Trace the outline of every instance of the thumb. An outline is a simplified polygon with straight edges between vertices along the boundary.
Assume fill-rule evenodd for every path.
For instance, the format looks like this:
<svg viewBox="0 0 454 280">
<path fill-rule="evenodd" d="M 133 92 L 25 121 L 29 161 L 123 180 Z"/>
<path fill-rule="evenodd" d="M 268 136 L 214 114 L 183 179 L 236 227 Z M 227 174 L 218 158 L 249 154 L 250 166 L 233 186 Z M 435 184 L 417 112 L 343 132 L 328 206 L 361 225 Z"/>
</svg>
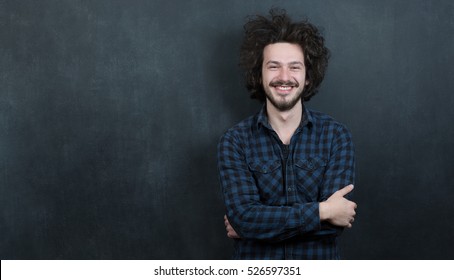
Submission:
<svg viewBox="0 0 454 280">
<path fill-rule="evenodd" d="M 342 196 L 342 197 L 351 192 L 354 188 L 355 187 L 351 184 L 337 191 L 338 195 Z"/>
</svg>

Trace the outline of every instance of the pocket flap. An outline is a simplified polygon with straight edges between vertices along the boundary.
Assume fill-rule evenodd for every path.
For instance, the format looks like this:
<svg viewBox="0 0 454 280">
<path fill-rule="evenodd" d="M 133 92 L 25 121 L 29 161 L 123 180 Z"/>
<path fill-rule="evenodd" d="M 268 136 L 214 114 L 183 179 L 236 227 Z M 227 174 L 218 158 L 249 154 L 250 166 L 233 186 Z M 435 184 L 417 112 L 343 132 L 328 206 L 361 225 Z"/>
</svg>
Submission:
<svg viewBox="0 0 454 280">
<path fill-rule="evenodd" d="M 296 161 L 295 165 L 300 168 L 311 171 L 315 170 L 321 167 L 326 166 L 326 162 L 324 159 L 317 157 L 310 157 L 312 158 L 307 158 L 301 159 Z"/>
<path fill-rule="evenodd" d="M 274 171 L 279 168 L 280 168 L 281 164 L 279 160 L 272 160 L 270 161 L 254 161 L 250 163 L 249 164 L 250 169 L 253 171 L 263 173 L 269 173 Z"/>
</svg>

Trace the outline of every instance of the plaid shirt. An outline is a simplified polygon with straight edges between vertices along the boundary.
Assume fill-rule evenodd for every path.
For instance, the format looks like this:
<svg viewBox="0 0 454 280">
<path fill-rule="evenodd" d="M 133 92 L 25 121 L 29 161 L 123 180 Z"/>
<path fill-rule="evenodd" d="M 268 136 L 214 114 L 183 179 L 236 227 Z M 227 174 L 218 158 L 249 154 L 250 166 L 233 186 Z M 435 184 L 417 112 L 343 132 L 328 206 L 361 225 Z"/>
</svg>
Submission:
<svg viewBox="0 0 454 280">
<path fill-rule="evenodd" d="M 319 216 L 319 202 L 324 201 L 337 190 L 354 182 L 354 151 L 350 133 L 345 126 L 326 115 L 303 107 L 303 119 L 291 139 L 290 145 L 285 146 L 269 124 L 265 104 L 259 113 L 239 123 L 224 134 L 218 146 L 218 165 L 227 216 L 231 225 L 241 238 L 234 239 L 235 245 L 234 259 L 339 259 L 337 237 L 342 229 L 325 222 L 321 222 Z"/>
</svg>

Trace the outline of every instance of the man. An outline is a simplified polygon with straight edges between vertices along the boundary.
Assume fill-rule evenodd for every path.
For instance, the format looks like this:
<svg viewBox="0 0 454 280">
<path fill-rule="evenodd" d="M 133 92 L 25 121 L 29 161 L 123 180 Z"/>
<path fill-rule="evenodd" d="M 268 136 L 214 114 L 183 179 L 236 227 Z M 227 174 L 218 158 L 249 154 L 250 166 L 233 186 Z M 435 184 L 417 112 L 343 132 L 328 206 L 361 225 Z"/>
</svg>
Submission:
<svg viewBox="0 0 454 280">
<path fill-rule="evenodd" d="M 346 127 L 328 116 L 305 107 L 305 102 L 316 94 L 325 74 L 329 54 L 323 38 L 315 27 L 306 21 L 292 22 L 283 10 L 272 9 L 269 18 L 258 16 L 249 20 L 245 25 L 245 38 L 241 49 L 240 62 L 246 73 L 246 86 L 252 97 L 263 101 L 264 105 L 259 113 L 241 122 L 226 132 L 221 139 L 218 148 L 218 165 L 226 210 L 225 223 L 228 236 L 235 241 L 234 259 L 340 259 L 337 238 L 343 228 L 350 228 L 354 221 L 356 204 L 346 198 L 353 188 L 354 178 L 354 152 L 350 134 Z"/>
</svg>

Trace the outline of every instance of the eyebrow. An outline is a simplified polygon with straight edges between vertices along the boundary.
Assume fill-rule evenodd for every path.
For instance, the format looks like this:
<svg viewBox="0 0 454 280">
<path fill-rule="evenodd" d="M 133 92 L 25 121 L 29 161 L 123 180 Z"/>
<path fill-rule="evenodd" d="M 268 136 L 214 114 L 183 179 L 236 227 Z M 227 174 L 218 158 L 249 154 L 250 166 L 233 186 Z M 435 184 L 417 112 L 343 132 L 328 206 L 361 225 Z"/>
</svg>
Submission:
<svg viewBox="0 0 454 280">
<path fill-rule="evenodd" d="M 303 63 L 299 61 L 291 61 L 293 62 L 289 62 L 288 65 L 299 65 L 304 66 L 304 63 Z M 282 63 L 278 61 L 271 60 L 267 62 L 266 65 L 271 64 L 276 64 L 281 65 Z"/>
</svg>

